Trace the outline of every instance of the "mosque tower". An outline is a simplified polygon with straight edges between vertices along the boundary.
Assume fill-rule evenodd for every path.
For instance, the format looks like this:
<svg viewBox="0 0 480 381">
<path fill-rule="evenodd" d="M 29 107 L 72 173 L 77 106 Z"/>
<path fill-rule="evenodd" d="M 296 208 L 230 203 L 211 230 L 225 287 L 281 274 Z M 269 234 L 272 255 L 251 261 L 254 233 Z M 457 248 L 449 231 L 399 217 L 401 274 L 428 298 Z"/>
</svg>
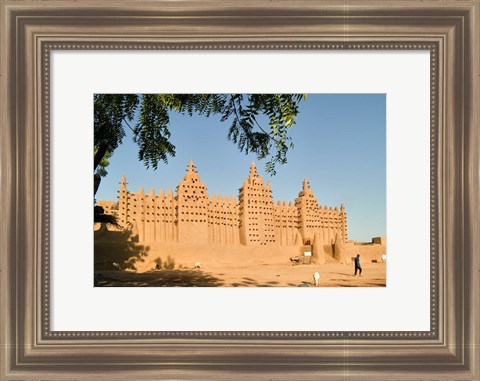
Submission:
<svg viewBox="0 0 480 381">
<path fill-rule="evenodd" d="M 124 174 L 121 179 L 120 188 L 118 192 L 118 210 L 119 208 L 118 222 L 122 227 L 126 227 L 127 226 L 128 204 L 128 193 L 126 185 L 126 177 Z"/>
<path fill-rule="evenodd" d="M 196 172 L 194 164 L 190 161 L 187 172 L 183 180 L 181 180 L 176 190 L 177 220 L 177 235 L 179 243 L 204 244 L 208 244 L 208 214 L 209 200 L 205 183 L 201 182 L 199 174 Z"/>
<path fill-rule="evenodd" d="M 305 178 L 303 182 L 303 187 L 295 201 L 295 205 L 298 210 L 299 222 L 298 228 L 305 243 L 308 241 L 313 242 L 315 223 L 317 219 L 316 212 L 318 209 L 318 201 L 313 192 L 310 188 L 309 182 Z"/>
<path fill-rule="evenodd" d="M 239 190 L 239 208 L 240 230 L 240 242 L 245 245 L 267 245 L 275 243 L 275 235 L 274 216 L 275 206 L 272 195 L 270 184 L 264 185 L 263 178 L 258 176 L 257 169 L 253 161 L 250 170 L 249 177 L 245 179 L 243 186 Z"/>
</svg>

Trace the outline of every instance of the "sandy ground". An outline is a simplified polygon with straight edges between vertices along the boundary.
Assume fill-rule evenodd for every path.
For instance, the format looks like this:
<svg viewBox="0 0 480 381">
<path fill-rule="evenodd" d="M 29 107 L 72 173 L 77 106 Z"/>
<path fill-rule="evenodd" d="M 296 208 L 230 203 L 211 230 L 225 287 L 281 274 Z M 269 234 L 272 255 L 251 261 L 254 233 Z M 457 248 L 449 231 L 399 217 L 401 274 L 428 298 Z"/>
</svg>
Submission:
<svg viewBox="0 0 480 381">
<path fill-rule="evenodd" d="M 361 276 L 354 276 L 354 265 L 345 265 L 337 263 L 328 263 L 324 265 L 297 265 L 293 266 L 288 263 L 284 264 L 265 264 L 244 266 L 240 265 L 232 266 L 203 266 L 199 269 L 183 269 L 151 271 L 140 273 L 136 273 L 125 271 L 104 270 L 95 272 L 95 286 L 132 287 L 275 287 L 282 286 L 286 287 L 313 286 L 313 272 L 318 271 L 320 275 L 319 287 L 386 287 L 386 263 L 366 263 L 362 264 L 363 271 Z"/>
</svg>

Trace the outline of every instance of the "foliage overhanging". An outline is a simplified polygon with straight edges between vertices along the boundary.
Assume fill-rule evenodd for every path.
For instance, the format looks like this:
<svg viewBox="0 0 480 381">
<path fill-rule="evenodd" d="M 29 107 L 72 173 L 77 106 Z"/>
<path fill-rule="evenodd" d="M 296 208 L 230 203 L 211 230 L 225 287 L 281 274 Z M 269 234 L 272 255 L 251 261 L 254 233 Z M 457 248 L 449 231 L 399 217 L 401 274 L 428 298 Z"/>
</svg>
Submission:
<svg viewBox="0 0 480 381">
<path fill-rule="evenodd" d="M 132 94 L 95 94 L 94 99 L 94 144 L 97 148 L 102 140 L 106 140 L 108 144 L 107 150 L 110 154 L 121 144 L 125 134 L 124 125 L 132 130 L 134 142 L 139 146 L 138 159 L 148 167 L 157 168 L 160 161 L 167 163 L 169 156 L 175 156 L 175 147 L 170 141 L 170 113 L 175 112 L 191 116 L 195 114 L 204 116 L 219 115 L 222 122 L 229 122 L 227 137 L 244 154 L 254 153 L 259 160 L 269 157 L 266 167 L 266 172 L 273 175 L 277 163 L 283 164 L 287 162 L 287 151 L 294 146 L 288 132 L 295 124 L 299 111 L 299 103 L 306 98 L 306 94 L 146 94 L 142 95 Z M 268 125 L 262 126 L 260 118 L 268 119 Z M 135 118 L 137 123 L 131 126 Z"/>
</svg>

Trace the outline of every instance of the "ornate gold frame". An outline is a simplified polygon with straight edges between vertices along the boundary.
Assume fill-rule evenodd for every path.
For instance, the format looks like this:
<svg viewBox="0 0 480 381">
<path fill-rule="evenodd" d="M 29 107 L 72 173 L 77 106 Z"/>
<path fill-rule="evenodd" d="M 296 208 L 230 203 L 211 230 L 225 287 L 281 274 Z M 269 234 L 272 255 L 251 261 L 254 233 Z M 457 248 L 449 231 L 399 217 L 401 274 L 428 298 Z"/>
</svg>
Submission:
<svg viewBox="0 0 480 381">
<path fill-rule="evenodd" d="M 0 246 L 0 319 L 0 380 L 73 379 L 83 380 L 152 379 L 237 379 L 241 378 L 319 380 L 449 379 L 480 380 L 480 373 L 479 193 L 480 59 L 480 1 L 405 1 L 400 4 L 388 1 L 289 1 L 261 2 L 250 0 L 216 2 L 174 1 L 163 0 L 130 2 L 84 0 L 79 2 L 26 0 L 1 2 L 1 150 L 0 178 L 2 183 Z M 49 275 L 49 53 L 57 49 L 428 49 L 431 54 L 431 309 L 431 329 L 423 332 L 50 332 Z"/>
</svg>

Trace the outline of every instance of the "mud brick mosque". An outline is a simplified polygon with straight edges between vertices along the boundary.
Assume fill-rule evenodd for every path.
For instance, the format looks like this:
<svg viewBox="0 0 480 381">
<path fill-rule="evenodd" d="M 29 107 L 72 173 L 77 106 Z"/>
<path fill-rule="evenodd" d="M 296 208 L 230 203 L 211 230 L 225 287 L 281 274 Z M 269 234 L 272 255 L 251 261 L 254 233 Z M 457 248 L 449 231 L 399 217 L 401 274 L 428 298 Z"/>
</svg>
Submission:
<svg viewBox="0 0 480 381">
<path fill-rule="evenodd" d="M 109 266 L 106 257 L 120 263 L 133 263 L 136 271 L 151 271 L 157 259 L 171 258 L 179 265 L 188 266 L 196 262 L 208 265 L 224 265 L 228 263 L 238 266 L 262 265 L 276 263 L 288 263 L 292 256 L 306 257 L 310 253 L 313 263 L 322 264 L 329 262 L 351 263 L 356 254 L 360 254 L 364 261 L 381 262 L 386 252 L 386 237 L 374 237 L 371 242 L 348 241 L 347 214 L 345 207 L 320 206 L 306 178 L 295 201 L 274 201 L 270 183 L 265 184 L 263 178 L 259 176 L 255 164 L 251 165 L 249 174 L 240 188 L 237 200 L 234 196 L 208 195 L 206 185 L 201 181 L 194 164 L 190 162 L 186 173 L 173 194 L 171 189 L 156 194 L 152 188 L 147 195 L 142 186 L 137 193 L 127 190 L 126 176 L 121 178 L 118 201 L 99 201 L 98 205 L 104 207 L 105 213 L 116 215 L 121 228 L 111 230 L 104 225 L 94 225 L 95 266 Z M 130 249 L 135 246 L 134 242 L 148 250 L 140 261 L 130 256 Z M 132 246 L 124 241 L 127 233 Z"/>
<path fill-rule="evenodd" d="M 296 246 L 311 245 L 316 240 L 328 245 L 344 243 L 348 241 L 347 215 L 343 202 L 340 207 L 320 206 L 306 178 L 296 200 L 274 202 L 270 182 L 265 183 L 262 177 L 258 175 L 255 163 L 251 165 L 249 175 L 239 189 L 238 200 L 233 196 L 209 195 L 205 184 L 201 180 L 191 160 L 186 173 L 177 187 L 174 195 L 170 188 L 166 193 L 162 188 L 159 194 L 155 194 L 153 187 L 147 195 L 142 186 L 138 192 L 130 192 L 127 188 L 126 177 L 122 177 L 119 191 L 118 202 L 110 201 L 99 201 L 99 205 L 103 207 L 107 213 L 116 215 L 121 226 L 132 229 L 141 242 L 174 242 L 179 244 L 198 245 L 288 246 Z"/>
</svg>

